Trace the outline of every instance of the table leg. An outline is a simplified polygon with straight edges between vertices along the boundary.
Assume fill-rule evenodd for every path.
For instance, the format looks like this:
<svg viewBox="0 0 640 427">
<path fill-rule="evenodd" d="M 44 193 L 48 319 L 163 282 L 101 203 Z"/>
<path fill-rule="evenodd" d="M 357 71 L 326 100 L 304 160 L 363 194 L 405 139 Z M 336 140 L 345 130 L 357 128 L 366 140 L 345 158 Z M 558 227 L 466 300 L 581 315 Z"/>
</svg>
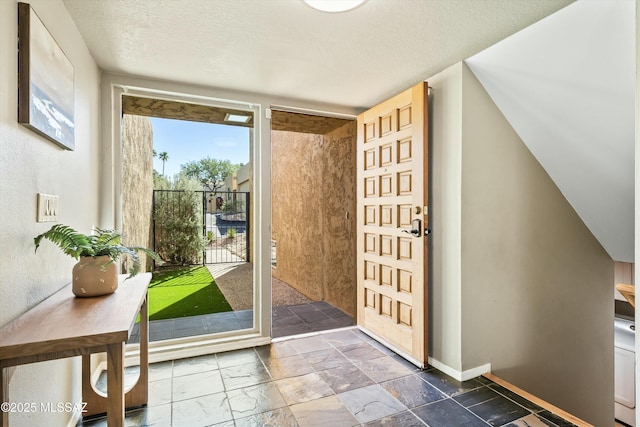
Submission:
<svg viewBox="0 0 640 427">
<path fill-rule="evenodd" d="M 8 368 L 0 366 L 0 403 L 9 402 L 8 387 L 9 375 Z M 8 427 L 9 415 L 9 411 L 1 411 L 0 423 L 0 427 Z"/>
<path fill-rule="evenodd" d="M 148 404 L 148 376 L 149 354 L 148 345 L 149 347 L 149 329 L 148 306 L 148 294 L 142 305 L 140 312 L 140 372 L 138 380 L 140 384 L 140 392 L 139 396 L 140 400 L 139 404 Z"/>
<path fill-rule="evenodd" d="M 147 405 L 148 401 L 148 361 L 149 331 L 148 308 L 148 298 L 145 298 L 140 310 L 140 339 L 139 344 L 140 356 L 140 369 L 138 381 L 125 395 L 125 403 L 127 408 L 142 406 Z"/>
<path fill-rule="evenodd" d="M 125 408 L 124 397 L 124 343 L 119 343 L 107 345 L 107 422 L 110 427 L 124 427 L 124 421 Z"/>
</svg>

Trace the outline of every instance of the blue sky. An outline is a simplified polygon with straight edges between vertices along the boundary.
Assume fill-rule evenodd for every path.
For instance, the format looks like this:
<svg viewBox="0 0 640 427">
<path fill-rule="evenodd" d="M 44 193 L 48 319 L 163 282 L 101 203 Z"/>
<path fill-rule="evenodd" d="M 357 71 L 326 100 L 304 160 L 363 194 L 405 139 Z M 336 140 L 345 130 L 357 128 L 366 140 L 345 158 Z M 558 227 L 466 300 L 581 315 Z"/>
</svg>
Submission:
<svg viewBox="0 0 640 427">
<path fill-rule="evenodd" d="M 182 164 L 207 157 L 244 164 L 248 163 L 250 154 L 249 147 L 249 128 L 178 120 L 166 119 L 151 117 L 153 132 L 153 147 L 157 153 L 168 152 L 168 160 L 165 165 L 165 176 L 172 177 L 179 172 Z M 153 163 L 155 170 L 162 173 L 162 161 L 155 157 Z"/>
</svg>

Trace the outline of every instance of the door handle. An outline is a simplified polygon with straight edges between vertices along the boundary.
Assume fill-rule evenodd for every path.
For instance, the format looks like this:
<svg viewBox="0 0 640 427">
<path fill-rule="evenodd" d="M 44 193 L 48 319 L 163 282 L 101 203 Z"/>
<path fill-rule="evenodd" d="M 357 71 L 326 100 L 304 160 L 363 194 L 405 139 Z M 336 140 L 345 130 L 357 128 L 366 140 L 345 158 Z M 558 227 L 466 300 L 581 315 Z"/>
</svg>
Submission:
<svg viewBox="0 0 640 427">
<path fill-rule="evenodd" d="M 423 232 L 420 219 L 414 219 L 412 222 L 412 227 L 410 231 L 406 230 L 402 230 L 402 232 L 414 235 L 416 237 L 421 237 L 423 234 Z M 424 232 L 426 236 L 426 228 Z"/>
</svg>

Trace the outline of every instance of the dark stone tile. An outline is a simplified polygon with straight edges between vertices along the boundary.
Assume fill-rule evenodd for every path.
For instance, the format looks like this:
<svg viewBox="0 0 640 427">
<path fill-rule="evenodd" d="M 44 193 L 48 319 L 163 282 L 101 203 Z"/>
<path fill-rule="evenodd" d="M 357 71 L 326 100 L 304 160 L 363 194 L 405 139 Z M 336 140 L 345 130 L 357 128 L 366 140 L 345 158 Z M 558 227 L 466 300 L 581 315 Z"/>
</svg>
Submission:
<svg viewBox="0 0 640 427">
<path fill-rule="evenodd" d="M 219 368 L 223 368 L 245 364 L 250 363 L 256 364 L 261 362 L 256 351 L 252 348 L 246 348 L 248 349 L 243 349 L 224 352 L 215 354 L 217 359 Z"/>
<path fill-rule="evenodd" d="M 430 427 L 450 427 L 454 426 L 459 427 L 487 427 L 486 423 L 475 415 L 451 399 L 447 399 L 429 404 L 413 409 L 412 412 Z"/>
<path fill-rule="evenodd" d="M 480 376 L 473 378 L 473 379 L 481 384 L 488 385 L 496 384 L 494 382 L 488 379 L 481 375 Z"/>
<path fill-rule="evenodd" d="M 236 316 L 235 312 L 226 312 L 222 313 L 216 313 L 204 316 L 203 316 L 205 321 L 208 326 L 220 324 L 231 321 L 235 321 L 238 320 Z"/>
<path fill-rule="evenodd" d="M 174 327 L 174 320 L 161 320 L 159 321 L 153 321 L 149 322 L 149 332 L 150 334 L 158 332 L 166 331 L 168 330 L 173 331 Z"/>
<path fill-rule="evenodd" d="M 211 322 L 207 322 L 209 323 L 207 327 L 209 333 L 217 333 L 233 331 L 242 329 L 240 323 L 235 319 L 228 320 Z"/>
<path fill-rule="evenodd" d="M 233 418 L 228 399 L 226 393 L 218 393 L 172 403 L 172 425 L 177 426 L 202 427 L 225 422 L 233 420 Z"/>
<path fill-rule="evenodd" d="M 382 382 L 409 375 L 414 371 L 406 367 L 389 356 L 384 356 L 380 358 L 355 363 L 361 370 L 376 382 Z"/>
<path fill-rule="evenodd" d="M 268 345 L 257 347 L 255 349 L 262 361 L 266 362 L 271 359 L 276 358 L 280 358 L 295 355 L 299 353 L 297 351 L 290 342 L 278 342 Z"/>
<path fill-rule="evenodd" d="M 296 312 L 295 314 L 306 323 L 311 323 L 331 319 L 327 315 L 320 311 L 313 310 L 315 311 L 304 311 Z"/>
<path fill-rule="evenodd" d="M 323 379 L 332 389 L 335 393 L 339 393 L 358 388 L 374 384 L 374 381 L 365 374 L 357 367 L 354 365 L 349 365 L 351 366 L 340 367 L 320 372 L 320 375 Z"/>
<path fill-rule="evenodd" d="M 413 414 L 410 412 L 402 412 L 397 414 L 396 414 L 376 420 L 364 424 L 365 427 L 425 427 L 425 424 Z"/>
<path fill-rule="evenodd" d="M 254 427 L 258 426 L 263 427 L 297 427 L 299 426 L 291 410 L 287 407 L 277 409 L 246 417 L 235 420 L 235 427 Z"/>
<path fill-rule="evenodd" d="M 557 427 L 556 425 L 547 420 L 542 419 L 535 414 L 531 414 L 525 417 L 514 421 L 504 426 L 505 427 Z"/>
<path fill-rule="evenodd" d="M 233 390 L 227 392 L 229 402 L 233 415 L 234 419 L 242 418 L 281 408 L 287 406 L 277 387 L 273 382 L 263 384 L 259 384 L 254 386 Z"/>
<path fill-rule="evenodd" d="M 174 333 L 173 329 L 169 330 L 169 329 L 165 330 L 162 330 L 155 332 L 149 334 L 149 341 L 158 341 L 170 339 L 174 338 Z"/>
<path fill-rule="evenodd" d="M 364 343 L 364 340 L 357 334 L 350 330 L 341 330 L 343 331 L 338 331 L 327 333 L 323 335 L 326 340 L 332 345 L 336 347 L 343 347 L 348 345 L 359 344 Z"/>
<path fill-rule="evenodd" d="M 576 426 L 570 422 L 555 414 L 554 414 L 547 410 L 543 410 L 537 414 L 539 418 L 545 421 L 551 422 L 553 426 L 564 427 L 571 427 Z"/>
<path fill-rule="evenodd" d="M 240 321 L 246 320 L 253 321 L 253 310 L 243 310 L 239 311 L 235 311 L 234 313 L 236 318 Z"/>
<path fill-rule="evenodd" d="M 489 387 L 513 401 L 524 407 L 532 412 L 538 412 L 544 409 L 538 405 L 511 391 L 495 383 L 490 383 Z"/>
<path fill-rule="evenodd" d="M 500 396 L 497 392 L 485 386 L 466 392 L 457 395 L 453 398 L 463 406 L 467 408 L 471 406 L 476 405 L 495 398 Z"/>
<path fill-rule="evenodd" d="M 305 375 L 280 379 L 274 382 L 287 404 L 291 405 L 314 400 L 334 394 L 332 390 L 322 379 L 319 374 L 314 372 Z"/>
<path fill-rule="evenodd" d="M 167 420 L 171 420 L 171 415 L 172 409 L 170 403 L 165 405 L 148 407 L 127 411 L 125 414 L 125 427 L 162 427 L 166 426 Z"/>
<path fill-rule="evenodd" d="M 331 306 L 324 308 L 320 308 L 320 311 L 324 312 L 326 314 L 331 317 L 351 317 L 350 315 L 339 309 L 332 306 Z"/>
<path fill-rule="evenodd" d="M 232 366 L 219 369 L 224 383 L 224 389 L 228 391 L 231 390 L 247 387 L 266 382 L 271 380 L 269 373 L 260 361 L 256 363 L 250 363 Z"/>
<path fill-rule="evenodd" d="M 167 361 L 154 363 L 149 364 L 149 369 L 148 373 L 150 382 L 162 379 L 167 379 L 171 378 L 173 371 L 173 361 Z"/>
<path fill-rule="evenodd" d="M 243 329 L 250 329 L 254 327 L 254 325 L 253 320 L 242 320 L 238 323 L 240 323 L 240 327 Z"/>
<path fill-rule="evenodd" d="M 174 330 L 186 329 L 201 328 L 203 329 L 208 325 L 204 317 L 205 316 L 191 316 L 193 317 L 178 318 L 174 320 Z"/>
<path fill-rule="evenodd" d="M 173 377 L 194 374 L 218 369 L 217 359 L 215 354 L 211 354 L 175 360 L 173 366 Z"/>
<path fill-rule="evenodd" d="M 406 407 L 394 397 L 388 393 L 378 384 L 369 386 L 348 391 L 337 395 L 342 402 L 361 423 L 365 423 L 371 421 L 401 412 L 406 411 Z"/>
<path fill-rule="evenodd" d="M 174 339 L 175 338 L 180 338 L 196 336 L 203 335 L 207 334 L 208 332 L 205 328 L 201 327 L 197 327 L 199 328 L 179 329 L 175 330 L 173 334 Z"/>
<path fill-rule="evenodd" d="M 318 372 L 326 370 L 333 369 L 338 367 L 353 366 L 353 363 L 349 360 L 336 349 L 328 349 L 302 354 L 306 358 L 313 367 Z"/>
<path fill-rule="evenodd" d="M 221 373 L 217 370 L 195 374 L 173 377 L 172 384 L 172 399 L 174 402 L 221 392 L 225 390 L 221 376 Z"/>
<path fill-rule="evenodd" d="M 307 312 L 311 312 L 318 311 L 314 305 L 310 303 L 306 303 L 308 304 L 301 304 L 288 306 L 288 308 L 292 313 L 297 314 Z"/>
<path fill-rule="evenodd" d="M 324 310 L 332 308 L 335 308 L 331 304 L 325 301 L 316 301 L 308 304 L 312 306 L 316 309 L 319 310 Z"/>
<path fill-rule="evenodd" d="M 291 410 L 299 424 L 306 427 L 351 427 L 360 424 L 357 420 L 337 397 L 332 395 L 319 399 L 290 406 Z"/>
<path fill-rule="evenodd" d="M 310 337 L 302 338 L 292 341 L 293 346 L 302 354 L 320 350 L 324 350 L 334 348 L 321 336 L 314 336 Z"/>
<path fill-rule="evenodd" d="M 290 316 L 294 314 L 285 306 L 277 306 L 279 307 L 274 307 L 272 310 L 272 315 L 273 319 L 285 316 Z"/>
<path fill-rule="evenodd" d="M 303 375 L 314 372 L 314 369 L 308 360 L 307 360 L 300 355 L 295 355 L 279 358 L 273 358 L 263 362 L 273 379 L 278 379 Z"/>
<path fill-rule="evenodd" d="M 308 324 L 311 329 L 315 332 L 324 331 L 337 328 L 340 326 L 336 320 L 330 318 L 326 318 L 326 319 L 310 322 Z"/>
<path fill-rule="evenodd" d="M 370 338 L 369 340 L 365 340 L 365 343 L 366 342 L 374 348 L 385 355 L 393 356 L 397 354 L 396 353 L 382 344 L 375 340 Z"/>
<path fill-rule="evenodd" d="M 291 314 L 292 315 L 279 317 L 272 320 L 272 325 L 275 327 L 289 326 L 291 325 L 304 324 L 304 321 L 302 319 L 295 315 Z"/>
<path fill-rule="evenodd" d="M 337 328 L 347 327 L 356 325 L 351 317 L 344 317 L 340 316 L 342 317 L 331 317 L 336 321 L 337 325 Z"/>
<path fill-rule="evenodd" d="M 169 404 L 173 401 L 172 390 L 172 378 L 167 378 L 149 382 L 148 395 L 148 406 L 158 406 L 162 405 Z"/>
<path fill-rule="evenodd" d="M 390 357 L 394 360 L 401 364 L 413 372 L 420 372 L 421 370 L 419 367 L 407 360 L 400 356 L 396 354 L 391 354 Z"/>
<path fill-rule="evenodd" d="M 376 349 L 367 342 L 363 342 L 361 343 L 348 345 L 339 347 L 338 350 L 346 357 L 353 362 L 361 362 L 386 356 L 385 354 Z"/>
<path fill-rule="evenodd" d="M 496 394 L 496 397 L 467 408 L 492 426 L 500 426 L 524 417 L 530 414 L 530 412 L 505 397 Z"/>
<path fill-rule="evenodd" d="M 276 338 L 280 337 L 284 337 L 297 335 L 312 332 L 311 328 L 307 325 L 303 323 L 287 326 L 273 327 L 272 332 L 272 337 Z"/>
<path fill-rule="evenodd" d="M 449 396 L 452 396 L 481 387 L 481 384 L 474 380 L 472 380 L 461 382 L 435 369 L 430 369 L 430 370 L 419 372 L 418 375 L 431 384 Z"/>
<path fill-rule="evenodd" d="M 415 375 L 411 375 L 385 382 L 381 384 L 384 389 L 410 409 L 419 406 L 441 400 L 448 397 L 441 392 Z"/>
</svg>

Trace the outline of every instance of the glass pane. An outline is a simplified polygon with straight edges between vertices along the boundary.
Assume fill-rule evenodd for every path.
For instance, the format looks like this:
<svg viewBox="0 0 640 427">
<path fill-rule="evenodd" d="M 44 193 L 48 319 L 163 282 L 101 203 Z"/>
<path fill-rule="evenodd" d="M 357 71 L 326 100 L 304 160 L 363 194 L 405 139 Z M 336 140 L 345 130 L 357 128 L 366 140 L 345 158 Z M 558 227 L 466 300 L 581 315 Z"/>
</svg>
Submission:
<svg viewBox="0 0 640 427">
<path fill-rule="evenodd" d="M 253 328 L 253 275 L 250 213 L 253 183 L 251 153 L 251 127 L 229 125 L 164 117 L 167 110 L 160 106 L 153 117 L 123 114 L 123 230 L 127 244 L 151 247 L 161 256 L 163 263 L 147 262 L 147 268 L 154 273 L 149 289 L 149 339 L 154 341 L 230 332 Z M 130 342 L 136 342 L 137 327 Z"/>
</svg>

